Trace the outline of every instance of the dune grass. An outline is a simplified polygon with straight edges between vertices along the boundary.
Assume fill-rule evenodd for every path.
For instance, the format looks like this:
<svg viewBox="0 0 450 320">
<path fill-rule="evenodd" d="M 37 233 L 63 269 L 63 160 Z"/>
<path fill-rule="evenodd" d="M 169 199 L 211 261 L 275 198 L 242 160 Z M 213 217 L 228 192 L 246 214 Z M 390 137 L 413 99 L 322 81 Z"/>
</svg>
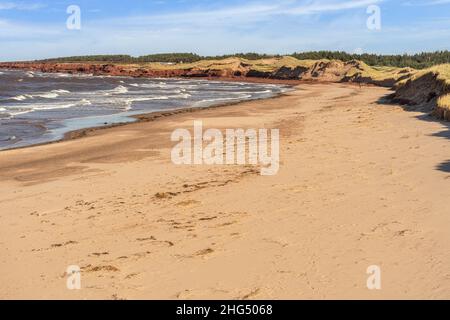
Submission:
<svg viewBox="0 0 450 320">
<path fill-rule="evenodd" d="M 410 76 L 414 74 L 415 70 L 411 68 L 402 68 L 382 66 L 370 66 L 365 63 L 361 61 L 358 61 L 358 67 L 353 67 L 348 71 L 347 76 L 351 77 L 359 73 L 363 77 L 370 78 L 376 81 L 381 81 L 389 79 L 397 80 L 405 76 Z"/>
<path fill-rule="evenodd" d="M 450 94 L 446 94 L 448 95 L 441 96 L 438 100 L 437 103 L 439 107 L 450 110 Z"/>
<path fill-rule="evenodd" d="M 450 86 L 450 64 L 443 64 L 441 65 L 435 66 L 429 69 L 439 74 L 438 75 L 438 79 L 444 80 L 446 83 L 446 85 Z"/>
<path fill-rule="evenodd" d="M 271 72 L 275 71 L 283 67 L 287 67 L 293 69 L 299 67 L 308 68 L 312 66 L 312 65 L 318 61 L 314 60 L 299 60 L 293 57 L 285 56 L 281 58 L 277 58 L 254 60 L 244 60 L 243 62 L 251 67 L 253 70 Z"/>
<path fill-rule="evenodd" d="M 417 78 L 418 74 L 423 74 L 428 72 L 432 72 L 437 75 L 437 79 L 444 81 L 446 89 L 450 87 L 450 64 L 444 64 L 435 66 L 420 72 L 416 75 Z M 438 98 L 437 105 L 442 108 L 450 110 L 450 93 L 448 93 Z M 446 90 L 447 92 L 450 90 Z"/>
<path fill-rule="evenodd" d="M 169 64 L 153 63 L 146 63 L 139 65 L 133 64 L 128 67 L 143 67 L 155 70 L 170 70 L 179 69 L 183 70 L 190 69 L 203 69 L 201 70 L 210 69 L 216 70 L 233 69 L 238 69 L 242 67 L 248 67 L 254 70 L 262 72 L 273 72 L 284 66 L 289 68 L 304 67 L 308 68 L 316 62 L 315 60 L 299 60 L 289 56 L 278 58 L 271 58 L 255 60 L 251 60 L 235 57 L 218 60 L 206 60 L 190 63 Z"/>
<path fill-rule="evenodd" d="M 142 68 L 153 70 L 189 70 L 193 69 L 202 70 L 247 70 L 249 69 L 261 72 L 274 72 L 283 67 L 294 69 L 298 67 L 309 68 L 320 61 L 326 63 L 334 61 L 343 64 L 338 60 L 329 60 L 325 59 L 319 60 L 300 60 L 291 56 L 284 56 L 282 57 L 277 57 L 252 60 L 236 57 L 221 59 L 203 60 L 190 63 L 177 63 L 171 64 L 150 62 L 134 63 L 112 63 L 120 66 L 126 70 L 134 70 Z M 450 64 L 437 65 L 427 69 L 421 70 L 417 70 L 409 67 L 403 68 L 384 66 L 371 66 L 361 61 L 355 60 L 345 64 L 348 69 L 344 71 L 346 76 L 350 78 L 356 76 L 367 78 L 377 81 L 392 80 L 397 81 L 398 86 L 405 84 L 409 79 L 414 80 L 430 72 L 437 74 L 439 79 L 443 79 L 450 87 Z M 106 63 L 104 62 L 89 62 L 92 63 Z"/>
<path fill-rule="evenodd" d="M 425 74 L 432 73 L 436 75 L 438 80 L 444 81 L 446 89 L 448 88 L 450 89 L 450 64 L 440 64 L 442 65 L 437 65 L 424 70 L 418 71 L 412 76 L 411 80 L 417 79 L 425 75 Z M 442 108 L 450 110 L 450 93 L 447 93 L 438 98 L 437 105 Z M 445 90 L 448 92 L 450 90 Z"/>
<path fill-rule="evenodd" d="M 265 59 L 251 60 L 237 57 L 233 57 L 216 60 L 203 60 L 191 63 L 177 63 L 172 64 L 148 62 L 138 63 L 113 63 L 120 66 L 126 70 L 135 70 L 141 68 L 153 70 L 189 70 L 193 69 L 204 70 L 234 70 L 249 69 L 261 72 L 274 72 L 283 67 L 294 69 L 298 67 L 309 68 L 319 62 L 327 63 L 332 61 L 327 59 L 317 60 L 299 60 L 291 56 L 282 56 L 284 57 L 264 58 Z M 375 80 L 398 79 L 405 75 L 412 74 L 414 69 L 408 68 L 384 67 L 373 67 L 368 65 L 361 61 L 355 61 L 355 66 L 350 68 L 347 72 L 348 76 L 360 74 L 364 77 L 371 78 Z M 106 62 L 88 62 L 102 64 Z M 334 61 L 341 63 L 341 61 L 335 60 Z"/>
<path fill-rule="evenodd" d="M 446 85 L 450 86 L 450 64 L 440 64 L 442 65 L 437 65 L 423 70 L 415 71 L 412 75 L 410 79 L 413 80 L 417 79 L 425 75 L 425 74 L 432 73 L 436 75 L 437 75 L 437 79 L 445 81 Z M 405 82 L 409 79 L 407 79 L 401 82 Z"/>
</svg>

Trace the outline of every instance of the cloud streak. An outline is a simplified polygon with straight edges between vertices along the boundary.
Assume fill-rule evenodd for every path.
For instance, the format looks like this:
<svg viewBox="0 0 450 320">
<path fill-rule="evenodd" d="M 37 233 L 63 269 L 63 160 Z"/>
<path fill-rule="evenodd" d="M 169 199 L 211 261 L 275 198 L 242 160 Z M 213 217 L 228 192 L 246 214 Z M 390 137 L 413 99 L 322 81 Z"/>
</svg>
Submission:
<svg viewBox="0 0 450 320">
<path fill-rule="evenodd" d="M 44 4 L 38 3 L 34 3 L 14 2 L 0 2 L 0 10 L 12 10 L 31 11 L 40 9 L 46 7 L 46 5 Z"/>
<path fill-rule="evenodd" d="M 249 19 L 253 20 L 258 19 L 264 19 L 275 16 L 284 15 L 293 16 L 316 15 L 326 13 L 343 11 L 366 7 L 370 5 L 383 2 L 383 0 L 363 0 L 341 1 L 317 1 L 310 1 L 300 4 L 296 1 L 281 2 L 277 4 L 264 4 L 242 5 L 231 7 L 224 7 L 219 9 L 215 9 L 196 11 L 186 11 L 178 13 L 173 13 L 157 15 L 132 16 L 125 19 L 119 19 L 115 21 L 142 23 L 185 22 L 212 21 L 218 19 L 224 19 L 226 18 L 235 20 L 241 18 Z"/>
</svg>

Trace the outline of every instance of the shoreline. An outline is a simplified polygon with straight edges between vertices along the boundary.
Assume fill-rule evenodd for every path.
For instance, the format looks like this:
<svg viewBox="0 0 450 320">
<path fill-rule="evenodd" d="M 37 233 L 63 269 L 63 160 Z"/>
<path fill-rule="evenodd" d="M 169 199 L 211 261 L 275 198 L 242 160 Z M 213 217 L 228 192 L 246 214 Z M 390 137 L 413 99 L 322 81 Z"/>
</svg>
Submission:
<svg viewBox="0 0 450 320">
<path fill-rule="evenodd" d="M 424 113 L 407 112 L 397 105 L 380 105 L 379 100 L 391 93 L 388 89 L 376 87 L 359 88 L 342 84 L 318 84 L 301 86 L 279 97 L 257 101 L 248 101 L 222 108 L 204 109 L 147 119 L 129 125 L 94 131 L 84 138 L 0 153 L 0 249 L 3 253 L 0 298 L 43 299 L 309 299 L 393 299 L 448 298 L 450 254 L 446 246 L 450 242 L 448 207 L 443 199 L 449 198 L 448 139 L 443 139 L 450 127 L 441 122 L 420 120 Z M 262 177 L 257 166 L 233 165 L 198 166 L 176 165 L 171 161 L 171 133 L 178 128 L 191 128 L 195 119 L 202 119 L 204 129 L 280 128 L 280 170 L 276 176 Z M 367 290 L 367 267 L 378 264 L 382 271 L 383 291 Z M 67 290 L 65 270 L 74 264 L 81 268 L 82 290 Z"/>
<path fill-rule="evenodd" d="M 127 77 L 131 78 L 152 79 L 168 79 L 191 80 L 198 80 L 209 81 L 242 83 L 255 84 L 259 83 L 264 84 L 283 85 L 290 86 L 292 89 L 300 85 L 329 84 L 335 83 L 349 86 L 362 87 L 378 86 L 374 84 L 368 84 L 349 82 L 338 82 L 319 80 L 292 80 L 268 78 L 259 77 L 235 76 L 231 77 L 227 76 L 202 77 L 192 76 L 193 77 L 164 76 L 160 77 L 124 75 L 110 75 L 107 73 L 100 74 L 89 74 L 93 76 Z M 63 137 L 55 140 L 38 143 L 22 146 L 7 148 L 0 150 L 0 152 L 27 148 L 49 144 L 58 143 L 62 141 L 71 140 L 83 137 L 89 133 L 94 131 L 132 124 L 143 121 L 150 121 L 147 119 L 155 119 L 164 116 L 169 116 L 175 114 L 194 111 L 193 109 L 206 109 L 220 107 L 237 104 L 252 100 L 243 100 L 234 102 L 220 104 L 216 106 L 200 107 L 196 108 L 190 107 L 165 111 L 160 111 L 144 113 L 136 115 L 129 116 L 130 119 L 135 119 L 135 121 L 127 122 L 122 122 L 73 130 L 64 133 Z M 13 71 L 17 70 L 26 71 L 31 71 L 44 73 L 81 74 L 87 75 L 90 73 L 84 72 L 70 72 L 47 70 L 38 70 L 31 68 L 22 67 L 16 68 L 12 68 L 0 67 L 0 70 L 8 70 Z M 285 93 L 281 93 L 273 97 L 265 98 L 258 98 L 253 100 L 259 100 L 272 99 L 283 95 Z M 32 62 L 20 62 L 19 65 L 36 64 Z M 0 65 L 11 64 L 13 65 L 18 63 L 0 63 Z"/>
<path fill-rule="evenodd" d="M 160 111 L 144 113 L 131 116 L 130 117 L 136 120 L 132 122 L 125 122 L 102 126 L 85 128 L 83 129 L 75 130 L 65 133 L 64 137 L 57 141 L 53 141 L 53 143 L 69 140 L 73 140 L 81 138 L 89 135 L 89 134 L 99 130 L 108 129 L 130 125 L 138 123 L 155 121 L 162 118 L 188 113 L 193 113 L 202 111 L 207 110 L 211 110 L 219 108 L 223 108 L 237 105 L 253 101 L 263 101 L 281 98 L 287 94 L 286 92 L 275 95 L 272 97 L 238 101 L 225 103 L 212 106 L 198 107 L 189 107 L 183 108 L 164 111 Z M 295 90 L 295 87 L 292 88 Z"/>
<path fill-rule="evenodd" d="M 213 106 L 197 107 L 188 107 L 164 111 L 147 112 L 130 116 L 128 117 L 136 120 L 128 122 L 121 122 L 99 126 L 90 127 L 69 131 L 64 133 L 63 137 L 55 140 L 39 143 L 29 145 L 10 148 L 0 150 L 0 153 L 12 150 L 17 150 L 31 148 L 51 144 L 55 144 L 69 140 L 74 140 L 89 136 L 89 134 L 102 130 L 131 125 L 142 122 L 147 122 L 154 121 L 160 118 L 168 117 L 179 114 L 187 113 L 191 113 L 199 111 L 226 107 L 240 104 L 251 101 L 262 101 L 280 98 L 286 95 L 290 91 L 277 94 L 273 97 L 252 99 L 233 102 L 227 102 Z M 250 83 L 284 84 L 290 86 L 293 91 L 300 85 L 309 85 L 332 84 L 342 85 L 350 87 L 361 87 L 361 85 L 356 83 L 338 83 L 322 81 L 292 80 L 288 82 L 293 84 L 289 84 L 284 80 L 277 80 L 274 82 L 260 82 L 257 80 L 254 82 L 249 82 L 233 80 L 234 78 L 223 78 L 223 80 L 218 80 L 215 78 L 195 78 L 193 79 L 212 81 L 224 81 Z M 376 85 L 370 84 L 364 84 L 363 87 L 377 87 Z M 186 80 L 185 78 L 173 78 L 175 79 Z"/>
<path fill-rule="evenodd" d="M 230 102 L 226 102 L 219 104 L 210 106 L 198 107 L 189 106 L 184 108 L 162 111 L 148 112 L 132 115 L 127 118 L 134 119 L 134 121 L 126 122 L 121 122 L 73 130 L 64 133 L 63 137 L 55 140 L 23 146 L 8 148 L 0 150 L 0 153 L 7 151 L 25 149 L 40 146 L 59 143 L 65 141 L 79 139 L 85 137 L 94 132 L 101 130 L 130 125 L 143 122 L 149 122 L 154 121 L 160 118 L 168 117 L 179 114 L 188 113 L 219 108 L 236 105 L 251 101 L 261 101 L 275 99 L 285 96 L 287 92 L 283 92 L 267 98 L 260 98 Z M 290 90 L 295 90 L 296 86 L 291 85 Z"/>
</svg>

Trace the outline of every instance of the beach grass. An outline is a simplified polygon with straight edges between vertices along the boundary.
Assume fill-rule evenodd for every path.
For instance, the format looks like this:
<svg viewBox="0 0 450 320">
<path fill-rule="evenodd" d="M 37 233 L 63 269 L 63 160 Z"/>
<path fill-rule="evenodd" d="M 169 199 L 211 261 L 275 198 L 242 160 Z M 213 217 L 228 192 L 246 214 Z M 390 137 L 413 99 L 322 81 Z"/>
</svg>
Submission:
<svg viewBox="0 0 450 320">
<path fill-rule="evenodd" d="M 317 60 L 301 60 L 288 56 L 277 58 L 271 58 L 255 60 L 251 60 L 235 57 L 218 60 L 202 60 L 197 62 L 189 63 L 168 64 L 156 63 L 146 63 L 139 65 L 132 64 L 128 67 L 145 67 L 154 70 L 171 70 L 204 69 L 222 70 L 227 69 L 237 69 L 241 67 L 248 67 L 255 71 L 266 72 L 272 72 L 277 70 L 282 67 L 287 67 L 291 68 L 302 67 L 308 68 L 314 64 Z"/>
<path fill-rule="evenodd" d="M 383 66 L 370 66 L 365 63 L 361 61 L 358 61 L 358 66 L 353 67 L 348 71 L 347 76 L 351 77 L 357 74 L 361 74 L 359 75 L 366 78 L 370 78 L 376 81 L 381 81 L 390 79 L 399 80 L 400 78 L 414 74 L 415 70 L 411 68 L 402 68 Z"/>
<path fill-rule="evenodd" d="M 437 102 L 438 106 L 444 109 L 446 109 L 450 110 L 450 94 L 446 94 L 446 95 L 440 97 Z"/>
<path fill-rule="evenodd" d="M 415 72 L 411 79 L 414 80 L 419 78 L 427 74 L 431 73 L 436 75 L 437 79 L 444 82 L 446 91 L 448 92 L 447 88 L 450 88 L 450 63 L 448 64 L 443 64 L 434 66 L 427 69 Z M 448 93 L 439 97 L 437 101 L 437 105 L 441 108 L 450 110 L 450 94 Z"/>
<path fill-rule="evenodd" d="M 437 79 L 445 81 L 446 85 L 450 87 L 450 63 L 446 64 L 437 65 L 423 70 L 413 72 L 412 76 L 410 78 L 411 80 L 415 80 L 429 73 L 433 73 L 433 74 L 437 75 Z M 401 82 L 405 82 L 409 79 L 407 79 Z"/>
<path fill-rule="evenodd" d="M 299 67 L 307 69 L 320 62 L 327 63 L 331 62 L 342 63 L 341 61 L 324 59 L 318 60 L 300 60 L 291 56 L 276 57 L 252 60 L 236 57 L 231 57 L 223 59 L 217 59 L 205 60 L 189 63 L 158 63 L 154 62 L 132 63 L 118 63 L 125 70 L 130 70 L 144 69 L 160 71 L 183 70 L 214 70 L 218 71 L 229 70 L 238 70 L 249 69 L 254 71 L 271 73 L 276 71 L 283 67 L 293 69 Z M 402 68 L 382 66 L 370 66 L 361 61 L 353 61 L 353 66 L 345 71 L 345 75 L 349 77 L 358 75 L 366 78 L 370 78 L 376 81 L 390 80 L 391 79 L 397 80 L 405 78 L 405 76 L 412 76 L 418 74 L 417 70 L 410 68 Z M 450 68 L 445 71 L 450 74 Z M 105 63 L 103 62 L 88 62 L 91 63 Z"/>
</svg>

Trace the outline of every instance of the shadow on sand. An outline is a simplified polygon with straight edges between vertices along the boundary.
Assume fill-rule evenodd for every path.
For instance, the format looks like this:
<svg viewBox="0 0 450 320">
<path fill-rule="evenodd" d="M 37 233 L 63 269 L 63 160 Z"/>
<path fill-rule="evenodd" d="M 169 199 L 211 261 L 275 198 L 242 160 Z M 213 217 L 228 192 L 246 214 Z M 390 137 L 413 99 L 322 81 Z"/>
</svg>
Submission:
<svg viewBox="0 0 450 320">
<path fill-rule="evenodd" d="M 391 95 L 388 95 L 378 100 L 378 104 L 385 106 L 400 105 L 405 111 L 412 112 L 410 111 L 417 112 L 422 112 L 424 113 L 415 117 L 419 120 L 429 122 L 439 123 L 443 126 L 444 130 L 435 133 L 430 136 L 432 136 L 446 139 L 450 140 L 450 122 L 437 119 L 436 117 L 431 114 L 431 110 L 429 108 L 417 106 L 413 106 L 405 104 L 398 104 L 391 101 Z M 445 172 L 450 173 L 450 159 L 441 163 L 436 166 L 436 170 Z"/>
<path fill-rule="evenodd" d="M 450 173 L 450 160 L 447 161 L 442 163 L 437 166 L 437 169 L 442 171 L 445 172 Z"/>
</svg>

